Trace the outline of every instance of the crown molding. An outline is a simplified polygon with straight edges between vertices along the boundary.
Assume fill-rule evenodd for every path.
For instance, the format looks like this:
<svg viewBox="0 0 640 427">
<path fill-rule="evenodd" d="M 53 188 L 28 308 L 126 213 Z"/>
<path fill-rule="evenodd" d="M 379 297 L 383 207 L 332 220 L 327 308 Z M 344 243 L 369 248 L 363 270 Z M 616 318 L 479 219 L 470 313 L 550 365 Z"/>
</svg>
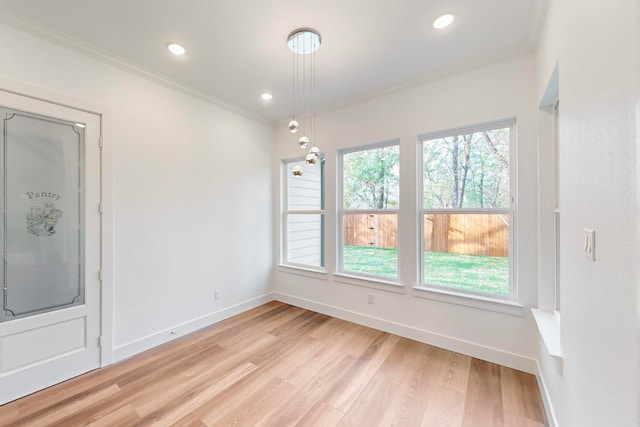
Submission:
<svg viewBox="0 0 640 427">
<path fill-rule="evenodd" d="M 80 54 L 103 63 L 120 69 L 155 83 L 208 103 L 251 120 L 273 127 L 274 122 L 247 111 L 237 106 L 199 91 L 160 73 L 153 71 L 134 62 L 119 56 L 109 51 L 100 48 L 46 26 L 13 14 L 0 6 L 0 23 L 6 25 Z"/>
</svg>

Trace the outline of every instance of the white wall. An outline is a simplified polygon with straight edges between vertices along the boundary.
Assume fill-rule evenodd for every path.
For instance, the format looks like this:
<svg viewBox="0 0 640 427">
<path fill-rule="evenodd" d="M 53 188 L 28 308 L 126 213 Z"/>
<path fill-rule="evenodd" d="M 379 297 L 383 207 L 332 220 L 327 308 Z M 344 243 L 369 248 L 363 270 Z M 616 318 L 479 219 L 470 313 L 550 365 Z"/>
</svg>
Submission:
<svg viewBox="0 0 640 427">
<path fill-rule="evenodd" d="M 636 192 L 638 196 L 638 203 L 640 208 L 640 173 L 637 172 L 640 170 L 640 150 L 637 148 L 640 147 L 640 7 L 636 7 L 636 46 L 635 51 L 636 93 L 636 125 L 635 129 L 636 147 Z M 636 340 L 637 355 L 636 372 L 637 379 L 636 382 L 637 388 L 636 393 L 637 403 L 636 416 L 640 419 L 640 269 L 636 269 L 635 273 L 637 290 L 636 295 L 636 329 L 637 333 Z M 636 224 L 638 224 L 638 234 L 640 234 L 640 209 L 636 207 Z M 640 236 L 636 236 L 636 243 L 637 243 Z"/>
<path fill-rule="evenodd" d="M 636 102 L 638 4 L 636 0 L 587 1 L 581 0 L 551 0 L 538 51 L 538 102 L 541 98 L 556 62 L 559 68 L 560 117 L 561 249 L 561 340 L 563 359 L 561 364 L 555 363 L 541 344 L 539 356 L 542 376 L 559 426 L 638 426 L 638 325 L 637 300 L 638 249 L 636 240 L 637 220 L 637 163 Z M 583 228 L 596 230 L 596 261 L 588 261 L 582 252 Z"/>
<path fill-rule="evenodd" d="M 326 152 L 326 256 L 328 273 L 335 272 L 336 246 L 336 153 L 338 149 L 398 139 L 400 144 L 401 207 L 417 206 L 415 181 L 416 171 L 417 136 L 421 134 L 513 117 L 517 117 L 519 212 L 517 226 L 517 255 L 519 302 L 527 308 L 537 305 L 536 254 L 536 134 L 535 55 L 527 55 L 391 93 L 359 104 L 317 116 L 318 145 Z M 411 208 L 401 211 L 399 222 L 400 273 L 404 286 L 402 293 L 368 288 L 340 282 L 332 275 L 299 275 L 282 268 L 274 274 L 278 298 L 333 315 L 345 318 L 532 372 L 536 371 L 534 359 L 537 349 L 536 331 L 528 309 L 515 310 L 523 315 L 515 315 L 424 298 L 429 293 L 412 289 L 417 283 L 418 258 L 415 250 L 419 234 L 415 212 Z M 279 159 L 299 156 L 301 151 L 283 123 L 276 130 L 276 150 L 273 167 L 276 172 Z M 274 176 L 274 207 L 279 207 L 278 176 Z M 367 293 L 375 294 L 375 305 L 367 304 Z M 277 210 L 273 226 L 280 231 Z M 498 305 L 486 304 L 492 309 Z"/>
<path fill-rule="evenodd" d="M 112 140 L 105 141 L 113 151 L 114 203 L 114 330 L 115 360 L 172 338 L 171 331 L 179 335 L 263 300 L 269 292 L 269 275 L 272 267 L 271 168 L 270 160 L 273 132 L 271 127 L 66 49 L 0 24 L 0 37 L 3 47 L 0 76 L 106 106 L 112 113 Z M 220 289 L 221 300 L 214 301 L 214 289 Z"/>
</svg>

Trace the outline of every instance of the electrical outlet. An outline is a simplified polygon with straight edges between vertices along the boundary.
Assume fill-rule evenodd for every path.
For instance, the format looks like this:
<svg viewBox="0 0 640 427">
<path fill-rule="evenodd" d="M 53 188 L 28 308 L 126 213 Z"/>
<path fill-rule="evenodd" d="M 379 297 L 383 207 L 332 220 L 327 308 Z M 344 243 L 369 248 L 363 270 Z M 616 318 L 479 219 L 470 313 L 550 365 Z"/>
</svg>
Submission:
<svg viewBox="0 0 640 427">
<path fill-rule="evenodd" d="M 375 302 L 375 295 L 373 294 L 368 294 L 368 304 L 374 304 Z"/>
<path fill-rule="evenodd" d="M 214 293 L 214 298 L 215 300 L 219 300 L 220 298 L 220 290 L 215 290 Z"/>
</svg>

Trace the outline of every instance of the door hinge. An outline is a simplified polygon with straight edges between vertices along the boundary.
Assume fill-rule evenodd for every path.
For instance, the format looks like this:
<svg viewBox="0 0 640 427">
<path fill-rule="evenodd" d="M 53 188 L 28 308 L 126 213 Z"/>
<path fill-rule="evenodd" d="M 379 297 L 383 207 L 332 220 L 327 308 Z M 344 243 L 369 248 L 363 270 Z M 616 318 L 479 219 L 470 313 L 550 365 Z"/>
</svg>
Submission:
<svg viewBox="0 0 640 427">
<path fill-rule="evenodd" d="M 103 204 L 101 201 L 98 205 L 98 210 L 101 215 L 103 214 Z"/>
<path fill-rule="evenodd" d="M 102 347 L 103 343 L 103 338 L 104 337 L 100 336 L 98 338 L 98 346 L 101 347 Z"/>
<path fill-rule="evenodd" d="M 103 139 L 101 136 L 98 140 L 99 148 L 103 148 Z"/>
<path fill-rule="evenodd" d="M 98 272 L 98 275 L 99 281 L 103 281 L 103 271 L 101 268 Z"/>
</svg>

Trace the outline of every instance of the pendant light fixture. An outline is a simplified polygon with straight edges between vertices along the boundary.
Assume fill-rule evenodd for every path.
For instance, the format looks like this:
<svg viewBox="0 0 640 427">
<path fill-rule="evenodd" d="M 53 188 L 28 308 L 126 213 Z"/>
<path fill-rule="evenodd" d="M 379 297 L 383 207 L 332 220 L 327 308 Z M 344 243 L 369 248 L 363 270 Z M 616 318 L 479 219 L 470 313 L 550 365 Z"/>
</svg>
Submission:
<svg viewBox="0 0 640 427">
<path fill-rule="evenodd" d="M 290 33 L 287 39 L 287 44 L 292 53 L 292 69 L 293 73 L 292 84 L 293 111 L 291 120 L 288 125 L 290 132 L 296 134 L 299 147 L 305 149 L 311 144 L 311 148 L 305 159 L 307 164 L 314 165 L 317 160 L 321 150 L 316 146 L 315 129 L 315 112 L 314 108 L 315 86 L 315 52 L 319 49 L 321 42 L 321 37 L 319 32 L 311 28 L 298 28 Z M 294 176 L 302 176 L 302 168 L 298 165 L 291 170 Z M 304 120 L 300 115 L 304 113 Z"/>
</svg>

